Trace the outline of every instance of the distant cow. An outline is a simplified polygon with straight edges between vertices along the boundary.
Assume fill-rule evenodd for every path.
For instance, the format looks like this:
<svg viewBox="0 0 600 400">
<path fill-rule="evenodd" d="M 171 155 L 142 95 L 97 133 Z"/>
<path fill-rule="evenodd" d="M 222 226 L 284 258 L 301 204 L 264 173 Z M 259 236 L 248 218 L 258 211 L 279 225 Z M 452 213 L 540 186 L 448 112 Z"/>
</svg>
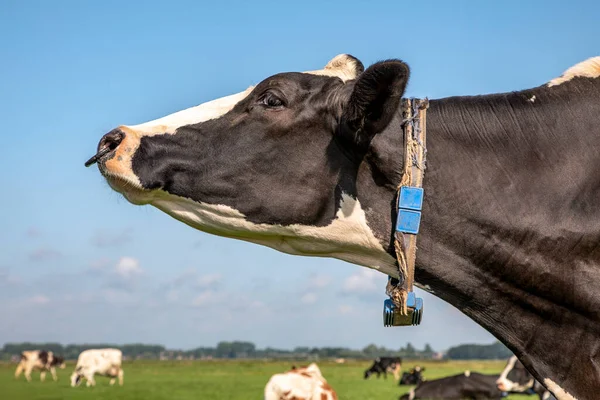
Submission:
<svg viewBox="0 0 600 400">
<path fill-rule="evenodd" d="M 389 372 L 394 374 L 395 380 L 399 380 L 400 376 L 399 375 L 401 369 L 401 365 L 402 361 L 400 357 L 377 357 L 374 361 L 371 367 L 365 371 L 364 375 L 364 379 L 368 379 L 374 372 L 379 379 L 381 373 L 383 373 L 386 380 L 388 371 Z"/>
<path fill-rule="evenodd" d="M 50 371 L 54 381 L 58 380 L 56 372 L 56 367 L 63 369 L 65 368 L 64 357 L 55 356 L 52 351 L 40 350 L 22 351 L 19 363 L 15 372 L 15 378 L 18 378 L 23 371 L 27 381 L 31 381 L 31 372 L 34 370 L 41 370 L 40 375 L 40 380 L 45 381 L 46 372 Z"/>
<path fill-rule="evenodd" d="M 338 400 L 337 395 L 333 388 L 328 384 L 317 365 L 312 363 L 306 367 L 297 368 L 293 367 L 291 370 L 284 373 L 276 374 L 272 376 L 265 387 L 264 396 L 264 400 Z"/>
<path fill-rule="evenodd" d="M 119 379 L 119 385 L 123 386 L 122 354 L 121 350 L 107 348 L 109 349 L 92 349 L 83 351 L 78 358 L 76 367 L 71 376 L 71 386 L 78 386 L 83 378 L 87 379 L 86 386 L 95 386 L 94 375 L 106 376 L 111 378 L 110 385 L 115 384 L 115 378 Z"/>
<path fill-rule="evenodd" d="M 530 374 L 522 363 L 518 360 L 516 356 L 512 356 L 508 361 L 507 364 L 496 382 L 498 389 L 504 391 L 516 393 L 531 394 L 537 394 L 541 400 L 547 400 L 554 399 L 553 395 Z"/>
<path fill-rule="evenodd" d="M 487 375 L 466 371 L 462 374 L 456 375 L 430 381 L 426 381 L 421 383 L 407 394 L 400 397 L 400 400 L 414 400 L 418 399 L 441 400 L 450 400 L 469 399 L 480 400 L 487 399 L 491 400 L 500 399 L 506 396 L 506 393 L 499 390 L 495 383 L 500 375 Z"/>
<path fill-rule="evenodd" d="M 399 383 L 399 385 L 417 385 L 423 381 L 422 372 L 426 369 L 419 366 L 416 366 L 409 371 L 403 373 Z"/>
</svg>

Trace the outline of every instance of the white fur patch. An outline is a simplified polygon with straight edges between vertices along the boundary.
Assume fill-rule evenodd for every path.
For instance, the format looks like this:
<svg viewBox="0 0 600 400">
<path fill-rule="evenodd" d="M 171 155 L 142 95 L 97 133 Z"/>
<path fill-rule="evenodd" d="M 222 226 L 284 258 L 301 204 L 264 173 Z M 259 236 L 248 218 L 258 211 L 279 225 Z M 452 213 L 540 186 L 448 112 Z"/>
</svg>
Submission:
<svg viewBox="0 0 600 400">
<path fill-rule="evenodd" d="M 593 78 L 600 77 L 600 56 L 590 58 L 573 66 L 566 71 L 561 76 L 550 81 L 547 85 L 549 87 L 561 84 L 570 80 L 576 77 L 584 77 Z"/>
<path fill-rule="evenodd" d="M 558 400 L 578 400 L 563 389 L 553 381 L 547 378 L 544 381 L 545 386 L 551 391 Z"/>
<path fill-rule="evenodd" d="M 547 400 L 549 399 L 551 395 L 549 391 L 545 391 L 542 396 L 542 400 Z"/>
<path fill-rule="evenodd" d="M 192 124 L 196 124 L 221 117 L 231 110 L 237 104 L 248 96 L 254 88 L 254 85 L 242 92 L 224 97 L 211 101 L 141 124 L 127 127 L 137 132 L 141 136 L 169 133 L 173 133 L 180 127 Z M 357 61 L 345 54 L 340 54 L 327 63 L 325 67 L 321 70 L 309 71 L 303 73 L 327 76 L 338 77 L 344 81 L 357 78 Z"/>
<path fill-rule="evenodd" d="M 357 72 L 358 64 L 356 60 L 345 54 L 339 54 L 330 61 L 327 64 L 322 70 L 310 71 L 306 71 L 305 73 L 318 75 L 339 77 L 343 82 L 357 78 Z"/>
<path fill-rule="evenodd" d="M 174 133 L 176 129 L 182 126 L 199 123 L 218 118 L 230 111 L 237 104 L 248 96 L 254 87 L 250 87 L 242 92 L 224 97 L 195 106 L 169 115 L 164 117 L 141 124 L 128 127 L 144 135 L 150 135 L 168 133 Z"/>
<path fill-rule="evenodd" d="M 295 224 L 288 226 L 252 223 L 239 211 L 228 206 L 205 204 L 166 193 L 161 193 L 149 203 L 177 219 L 197 229 L 213 234 L 247 241 L 267 246 L 288 254 L 307 256 L 330 257 L 376 269 L 388 275 L 396 275 L 395 259 L 386 252 L 367 224 L 365 213 L 359 201 L 343 193 L 341 204 L 334 220 L 327 226 L 320 227 Z"/>
</svg>

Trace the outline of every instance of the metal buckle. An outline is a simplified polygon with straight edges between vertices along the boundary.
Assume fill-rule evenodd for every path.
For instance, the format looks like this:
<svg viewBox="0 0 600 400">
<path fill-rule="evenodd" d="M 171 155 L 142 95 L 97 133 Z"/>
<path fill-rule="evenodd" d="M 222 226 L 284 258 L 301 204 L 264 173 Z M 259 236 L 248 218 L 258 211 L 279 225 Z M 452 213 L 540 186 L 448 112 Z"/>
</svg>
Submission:
<svg viewBox="0 0 600 400">
<path fill-rule="evenodd" d="M 409 292 L 407 299 L 407 315 L 401 315 L 399 311 L 395 306 L 391 299 L 387 299 L 384 301 L 383 320 L 384 327 L 395 326 L 415 326 L 421 323 L 423 312 L 423 299 L 416 296 L 414 292 Z"/>
</svg>

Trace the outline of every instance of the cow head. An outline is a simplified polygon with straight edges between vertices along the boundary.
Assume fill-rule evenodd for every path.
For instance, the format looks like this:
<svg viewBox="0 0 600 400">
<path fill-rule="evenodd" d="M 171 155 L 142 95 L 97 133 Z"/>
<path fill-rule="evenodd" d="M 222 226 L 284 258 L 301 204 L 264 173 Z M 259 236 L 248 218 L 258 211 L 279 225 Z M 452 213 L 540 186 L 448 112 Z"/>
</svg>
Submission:
<svg viewBox="0 0 600 400">
<path fill-rule="evenodd" d="M 55 356 L 54 356 L 51 364 L 52 366 L 57 367 L 61 369 L 65 369 L 66 368 L 66 364 L 64 358 L 65 357 Z"/>
<path fill-rule="evenodd" d="M 372 141 L 398 115 L 397 110 L 408 79 L 409 67 L 398 59 L 379 62 L 365 70 L 361 62 L 350 55 L 338 55 L 321 70 L 298 73 L 292 72 L 276 74 L 239 93 L 199 105 L 153 121 L 133 126 L 120 126 L 103 136 L 98 145 L 97 165 L 111 187 L 135 205 L 150 204 L 193 227 L 209 233 L 255 242 L 291 254 L 335 257 L 358 264 L 376 267 L 388 266 L 390 271 L 395 271 L 394 260 L 384 248 L 389 242 L 390 232 L 373 232 L 357 192 L 357 176 L 361 173 L 373 177 L 363 161 Z M 394 156 L 402 161 L 401 147 Z M 390 197 L 382 200 L 389 204 L 394 200 Z"/>
<path fill-rule="evenodd" d="M 496 383 L 499 390 L 505 392 L 515 392 L 520 393 L 528 391 L 533 388 L 535 381 L 532 375 L 528 371 L 522 363 L 518 360 L 516 356 L 512 356 L 508 361 L 504 369 Z"/>
<path fill-rule="evenodd" d="M 81 372 L 81 370 L 79 367 L 75 369 L 71 375 L 70 379 L 71 383 L 71 387 L 79 386 L 82 380 L 83 376 Z"/>
</svg>

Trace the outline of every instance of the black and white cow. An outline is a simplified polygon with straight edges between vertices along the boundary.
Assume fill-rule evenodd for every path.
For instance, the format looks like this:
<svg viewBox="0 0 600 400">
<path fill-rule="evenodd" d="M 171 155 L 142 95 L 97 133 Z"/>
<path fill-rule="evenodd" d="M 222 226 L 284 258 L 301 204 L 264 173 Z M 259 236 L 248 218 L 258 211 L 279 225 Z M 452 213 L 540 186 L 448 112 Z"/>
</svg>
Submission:
<svg viewBox="0 0 600 400">
<path fill-rule="evenodd" d="M 523 364 L 518 360 L 516 356 L 512 356 L 508 361 L 504 369 L 498 378 L 496 382 L 498 389 L 505 392 L 530 394 L 534 394 L 538 395 L 540 400 L 550 400 L 554 399 L 551 393 L 538 382 L 534 378 L 527 370 Z"/>
<path fill-rule="evenodd" d="M 495 383 L 499 375 L 488 375 L 467 371 L 463 372 L 465 373 L 429 381 L 424 381 L 418 385 L 407 394 L 400 397 L 400 400 L 414 400 L 418 399 L 439 400 L 459 400 L 463 399 L 480 400 L 487 399 L 492 400 L 501 399 L 507 396 L 507 393 L 501 391 L 497 388 Z"/>
<path fill-rule="evenodd" d="M 364 373 L 364 379 L 368 379 L 372 374 L 376 374 L 378 379 L 383 372 L 383 374 L 385 379 L 387 379 L 387 372 L 393 373 L 395 380 L 399 380 L 400 376 L 399 375 L 401 368 L 402 361 L 400 357 L 379 357 L 374 360 L 372 365 Z"/>
<path fill-rule="evenodd" d="M 22 351 L 20 359 L 15 372 L 15 378 L 18 378 L 23 372 L 27 381 L 31 381 L 31 372 L 34 370 L 40 370 L 40 379 L 42 382 L 45 380 L 46 372 L 50 371 L 54 381 L 58 380 L 56 368 L 64 369 L 66 366 L 65 361 L 63 357 L 54 355 L 53 352 L 44 350 L 32 350 L 28 351 Z"/>
<path fill-rule="evenodd" d="M 427 170 L 424 183 L 425 201 L 418 243 L 415 282 L 460 309 L 508 346 L 540 381 L 561 399 L 588 399 L 600 393 L 596 349 L 600 344 L 600 209 L 597 205 L 600 189 L 600 56 L 570 67 L 562 76 L 538 87 L 509 93 L 432 99 L 427 114 Z M 119 126 L 101 138 L 95 160 L 110 186 L 135 204 L 150 204 L 194 228 L 214 234 L 261 244 L 290 254 L 338 258 L 398 277 L 393 244 L 396 190 L 403 170 L 404 148 L 399 105 L 409 78 L 409 67 L 399 59 L 379 62 L 366 68 L 353 56 L 339 55 L 319 71 L 277 74 L 241 92 L 140 125 Z"/>
<path fill-rule="evenodd" d="M 415 367 L 411 369 L 407 372 L 404 372 L 400 378 L 399 385 L 417 385 L 424 381 L 422 374 L 425 370 L 425 368 L 419 366 L 415 366 Z"/>
</svg>

